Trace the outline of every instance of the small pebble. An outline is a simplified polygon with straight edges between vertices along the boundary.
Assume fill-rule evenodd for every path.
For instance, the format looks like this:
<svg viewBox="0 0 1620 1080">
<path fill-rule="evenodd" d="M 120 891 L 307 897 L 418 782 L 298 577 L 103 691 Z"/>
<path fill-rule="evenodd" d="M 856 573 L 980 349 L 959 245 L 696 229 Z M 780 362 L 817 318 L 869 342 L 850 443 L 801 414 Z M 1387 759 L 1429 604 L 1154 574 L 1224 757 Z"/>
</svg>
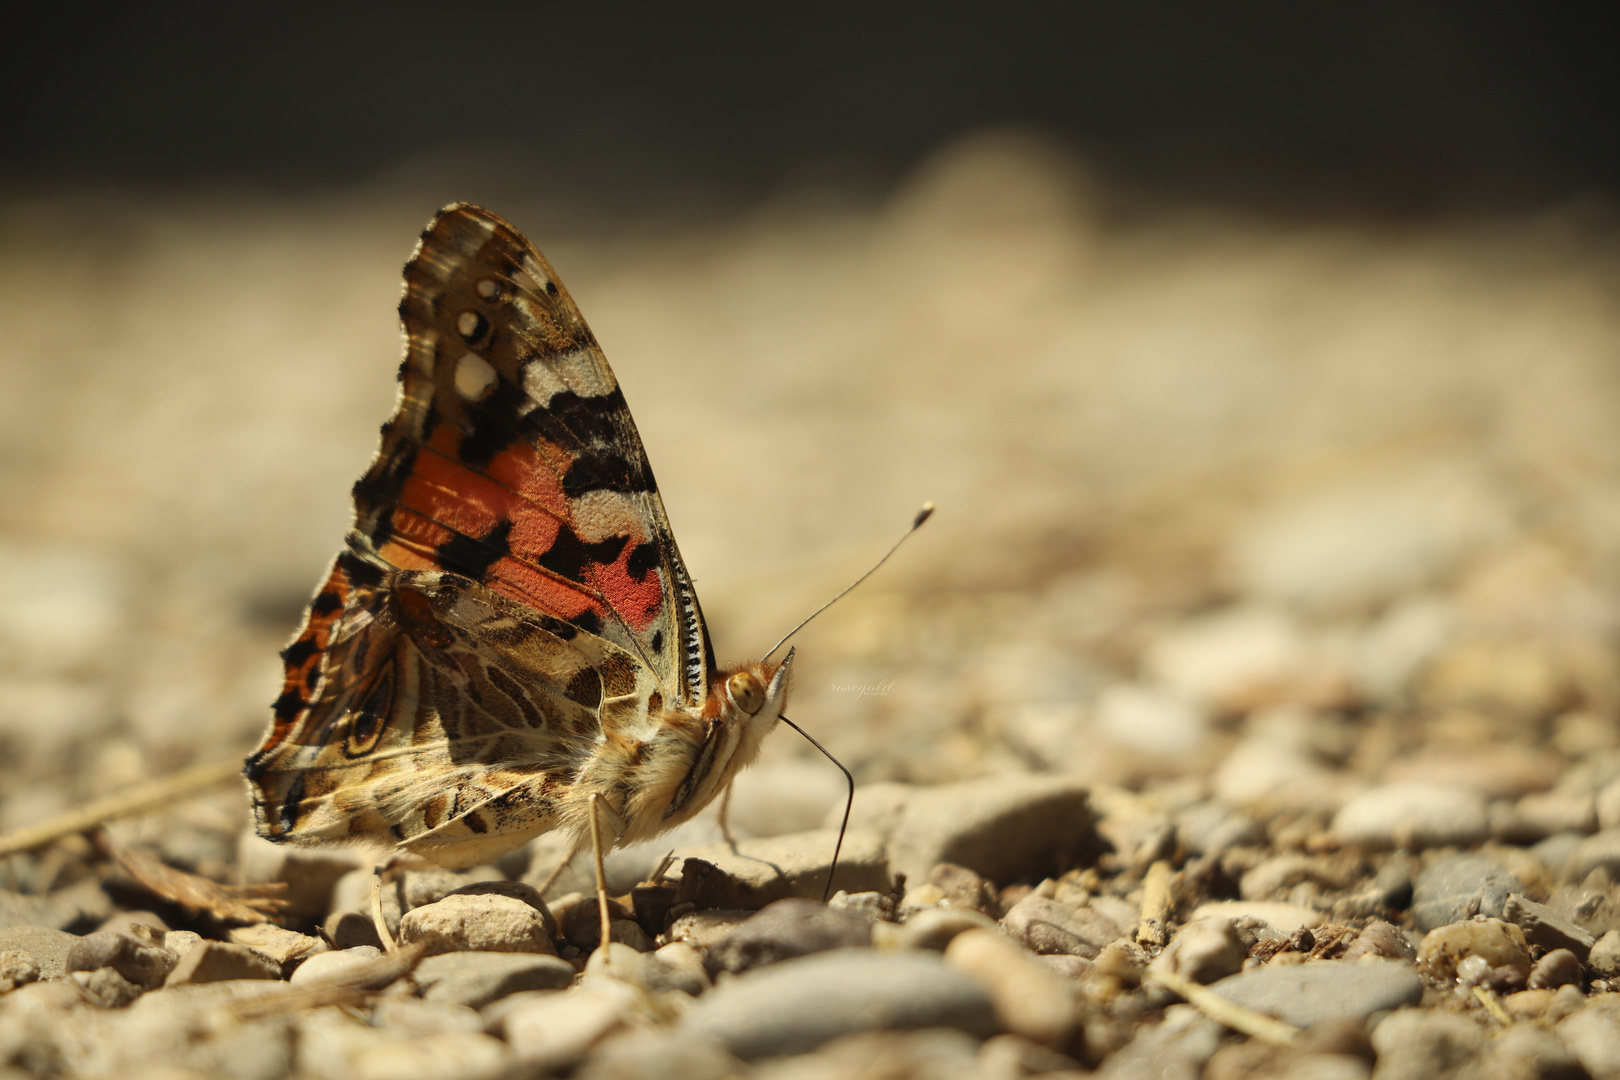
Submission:
<svg viewBox="0 0 1620 1080">
<path fill-rule="evenodd" d="M 1444 983 L 1458 976 L 1458 964 L 1467 957 L 1477 957 L 1491 968 L 1509 968 L 1519 973 L 1520 980 L 1528 978 L 1531 965 L 1527 943 L 1521 930 L 1516 926 L 1498 919 L 1478 918 L 1450 924 L 1430 931 L 1418 945 L 1417 966 L 1425 976 Z"/>
<path fill-rule="evenodd" d="M 976 910 L 966 908 L 936 907 L 919 911 L 897 927 L 880 924 L 873 929 L 885 931 L 886 943 L 895 947 L 943 951 L 955 936 L 967 930 L 976 928 L 995 929 L 998 924 L 989 917 Z"/>
<path fill-rule="evenodd" d="M 0 928 L 0 950 L 16 951 L 24 953 L 33 959 L 39 970 L 39 978 L 50 979 L 64 974 L 69 953 L 81 939 L 76 935 L 49 927 L 25 925 Z"/>
<path fill-rule="evenodd" d="M 1471 1018 L 1448 1012 L 1414 1009 L 1395 1011 L 1372 1030 L 1371 1040 L 1378 1057 L 1380 1080 L 1425 1080 L 1444 1075 L 1468 1075 L 1467 1069 L 1485 1045 L 1486 1031 L 1482 1025 Z"/>
<path fill-rule="evenodd" d="M 1202 903 L 1192 912 L 1191 919 L 1226 918 L 1235 921 L 1253 919 L 1265 924 L 1284 936 L 1290 936 L 1303 928 L 1312 928 L 1322 925 L 1325 919 L 1322 913 L 1300 905 L 1271 901 L 1215 901 Z"/>
<path fill-rule="evenodd" d="M 835 828 L 740 841 L 735 851 L 725 842 L 677 850 L 675 865 L 682 866 L 681 898 L 696 902 L 700 908 L 758 909 L 788 896 L 820 900 L 827 885 L 832 855 L 839 838 Z M 844 837 L 831 888 L 852 893 L 871 891 L 886 892 L 892 887 L 888 858 L 881 840 L 875 833 L 858 828 L 852 819 L 850 830 Z M 686 857 L 702 861 L 715 869 L 702 881 L 689 881 L 689 869 L 681 864 Z"/>
<path fill-rule="evenodd" d="M 1374 921 L 1366 926 L 1343 955 L 1343 960 L 1356 960 L 1368 955 L 1383 958 L 1412 961 L 1416 959 L 1416 948 L 1400 930 L 1391 924 L 1383 921 Z"/>
<path fill-rule="evenodd" d="M 1149 965 L 1149 972 L 1165 971 L 1201 984 L 1209 984 L 1240 972 L 1248 955 L 1248 948 L 1235 930 L 1231 918 L 1214 917 L 1196 920 L 1177 930 L 1164 950 Z"/>
<path fill-rule="evenodd" d="M 1489 1043 L 1489 1059 L 1485 1074 L 1493 1080 L 1579 1080 L 1585 1071 L 1559 1036 L 1543 1028 L 1528 1024 L 1515 1024 L 1502 1032 Z"/>
<path fill-rule="evenodd" d="M 989 991 L 1002 1029 L 1047 1046 L 1063 1046 L 1077 1023 L 1076 1003 L 1067 982 L 1053 970 L 1041 964 L 1033 955 L 997 930 L 974 928 L 956 936 L 944 950 L 945 964 L 972 977 Z"/>
<path fill-rule="evenodd" d="M 1610 930 L 1597 940 L 1587 957 L 1587 963 L 1594 976 L 1601 978 L 1613 978 L 1620 977 L 1620 930 Z"/>
<path fill-rule="evenodd" d="M 429 956 L 454 952 L 477 951 L 555 955 L 556 948 L 540 911 L 522 900 L 510 896 L 450 894 L 431 904 L 410 910 L 400 919 L 400 945 L 423 944 Z"/>
<path fill-rule="evenodd" d="M 456 1031 L 426 1035 L 411 1039 L 395 1040 L 360 1050 L 350 1059 L 349 1074 L 354 1080 L 495 1080 L 508 1074 L 513 1058 L 513 1050 L 500 1040 L 484 1033 Z"/>
<path fill-rule="evenodd" d="M 1595 870 L 1602 868 L 1606 870 L 1611 881 L 1620 881 L 1620 828 L 1610 828 L 1577 842 L 1564 868 L 1565 876 L 1573 880 L 1583 880 Z"/>
<path fill-rule="evenodd" d="M 429 1002 L 406 996 L 385 995 L 378 998 L 370 1016 L 373 1027 L 390 1029 L 418 1036 L 460 1032 L 483 1032 L 484 1019 L 477 1011 L 462 1005 L 451 1005 Z"/>
<path fill-rule="evenodd" d="M 180 959 L 166 948 L 143 943 L 128 933 L 112 931 L 99 931 L 79 939 L 69 951 L 64 965 L 68 971 L 90 971 L 110 967 L 132 983 L 147 989 L 162 985 Z"/>
<path fill-rule="evenodd" d="M 1530 989 L 1549 989 L 1567 985 L 1580 986 L 1583 976 L 1583 968 L 1578 958 L 1569 949 L 1555 949 L 1541 957 L 1533 966 L 1528 981 Z"/>
<path fill-rule="evenodd" d="M 1130 932 L 1092 907 L 1074 908 L 1031 892 L 1008 911 L 1001 924 L 1009 934 L 1036 953 L 1064 953 L 1092 959 L 1107 945 L 1126 936 Z"/>
<path fill-rule="evenodd" d="M 1509 895 L 1504 904 L 1502 918 L 1520 927 L 1530 943 L 1543 949 L 1571 951 L 1578 959 L 1586 959 L 1596 941 L 1594 935 L 1577 924 L 1566 915 L 1546 905 L 1533 902 L 1519 895 Z"/>
</svg>

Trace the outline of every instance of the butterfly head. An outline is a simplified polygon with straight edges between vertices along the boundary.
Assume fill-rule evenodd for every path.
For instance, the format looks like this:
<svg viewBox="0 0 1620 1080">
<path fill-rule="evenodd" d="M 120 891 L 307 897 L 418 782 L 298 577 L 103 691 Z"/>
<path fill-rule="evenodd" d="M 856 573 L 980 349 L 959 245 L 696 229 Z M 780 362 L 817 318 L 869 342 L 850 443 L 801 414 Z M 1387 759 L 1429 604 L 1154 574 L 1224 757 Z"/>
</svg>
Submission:
<svg viewBox="0 0 1620 1080">
<path fill-rule="evenodd" d="M 746 733 L 745 739 L 756 744 L 774 727 L 777 717 L 786 708 L 790 671 L 794 654 L 791 650 L 779 664 L 763 661 L 751 662 L 717 673 L 713 697 L 720 719 L 741 728 Z"/>
</svg>

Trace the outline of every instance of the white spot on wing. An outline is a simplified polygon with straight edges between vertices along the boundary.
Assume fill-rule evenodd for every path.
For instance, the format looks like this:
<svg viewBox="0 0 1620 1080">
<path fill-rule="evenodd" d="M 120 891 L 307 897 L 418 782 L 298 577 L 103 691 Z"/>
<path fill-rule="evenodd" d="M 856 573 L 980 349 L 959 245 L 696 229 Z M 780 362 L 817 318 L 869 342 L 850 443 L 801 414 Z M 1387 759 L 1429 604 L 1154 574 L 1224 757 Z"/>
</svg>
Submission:
<svg viewBox="0 0 1620 1080">
<path fill-rule="evenodd" d="M 529 396 L 541 406 L 548 405 L 553 396 L 567 388 L 561 378 L 544 361 L 536 359 L 527 364 L 524 369 L 523 376 L 524 389 Z"/>
<path fill-rule="evenodd" d="M 483 278 L 476 282 L 475 289 L 480 296 L 486 299 L 493 298 L 496 294 L 498 290 L 498 285 L 494 280 L 487 278 Z"/>
<path fill-rule="evenodd" d="M 567 387 L 583 398 L 598 397 L 611 393 L 616 387 L 616 380 L 600 354 L 594 348 L 584 348 L 561 353 L 549 360 Z"/>
<path fill-rule="evenodd" d="M 535 282 L 536 286 L 533 291 L 544 292 L 551 281 L 543 268 L 530 257 L 524 256 L 523 272 Z"/>
<path fill-rule="evenodd" d="M 634 544 L 647 540 L 644 522 L 636 497 L 624 493 L 605 490 L 591 490 L 571 502 L 575 530 L 583 542 L 596 543 L 613 536 L 629 536 Z"/>
<path fill-rule="evenodd" d="M 455 374 L 455 385 L 457 390 L 464 398 L 474 401 L 481 400 L 489 391 L 497 379 L 496 370 L 483 358 L 473 353 L 469 352 L 462 355 L 458 361 Z"/>
</svg>

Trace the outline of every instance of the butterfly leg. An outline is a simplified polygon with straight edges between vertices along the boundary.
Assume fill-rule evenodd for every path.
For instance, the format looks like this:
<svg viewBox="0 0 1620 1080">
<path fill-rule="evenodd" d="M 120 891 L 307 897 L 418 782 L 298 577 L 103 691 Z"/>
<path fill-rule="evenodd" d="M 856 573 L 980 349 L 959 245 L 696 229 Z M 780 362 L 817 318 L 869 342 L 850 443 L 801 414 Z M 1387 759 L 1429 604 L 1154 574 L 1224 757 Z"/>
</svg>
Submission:
<svg viewBox="0 0 1620 1080">
<path fill-rule="evenodd" d="M 538 886 L 538 890 L 543 898 L 549 895 L 550 890 L 565 869 L 572 865 L 577 856 L 585 849 L 587 842 L 587 837 L 579 836 L 573 843 L 561 861 L 552 869 Z"/>
<path fill-rule="evenodd" d="M 600 804 L 603 797 L 598 793 L 591 793 L 591 840 L 593 848 L 596 887 L 601 925 L 601 944 L 604 966 L 609 964 L 611 938 L 611 912 L 607 890 L 603 847 L 600 822 Z"/>
<path fill-rule="evenodd" d="M 737 852 L 738 841 L 731 829 L 729 821 L 729 808 L 732 792 L 732 783 L 727 783 L 721 796 L 718 814 L 718 825 L 724 840 L 733 853 Z"/>
</svg>

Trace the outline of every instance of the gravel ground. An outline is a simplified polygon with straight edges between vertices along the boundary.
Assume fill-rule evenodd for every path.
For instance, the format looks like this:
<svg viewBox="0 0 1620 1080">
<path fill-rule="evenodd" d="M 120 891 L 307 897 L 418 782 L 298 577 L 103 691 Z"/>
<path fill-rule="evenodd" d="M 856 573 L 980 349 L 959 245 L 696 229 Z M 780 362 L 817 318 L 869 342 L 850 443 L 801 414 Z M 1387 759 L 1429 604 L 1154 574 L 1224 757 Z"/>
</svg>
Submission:
<svg viewBox="0 0 1620 1080">
<path fill-rule="evenodd" d="M 708 223 L 590 224 L 535 199 L 493 204 L 545 248 L 602 340 L 632 404 L 722 656 L 756 654 L 880 553 L 925 498 L 940 511 L 891 566 L 801 634 L 792 715 L 849 765 L 860 785 L 830 905 L 820 904 L 844 781 L 786 730 L 736 789 L 737 851 L 720 844 L 712 815 L 610 859 L 615 945 L 603 951 L 586 868 L 572 867 L 544 900 L 535 889 L 560 856 L 554 838 L 472 872 L 409 869 L 382 897 L 403 952 L 384 953 L 369 916 L 372 852 L 277 849 L 247 833 L 245 794 L 233 784 L 9 860 L 0 869 L 0 1076 L 509 1077 L 1007 1078 L 1085 1072 L 1134 1077 L 1620 1077 L 1620 242 L 1609 210 L 1580 204 L 1514 220 L 1299 221 L 1156 203 L 1105 188 L 1046 145 L 989 135 L 948 149 L 879 205 L 799 196 Z M 134 784 L 251 749 L 277 692 L 280 648 L 338 538 L 395 385 L 397 268 L 437 204 L 479 194 L 402 181 L 388 188 L 295 201 L 67 196 L 0 204 L 0 491 L 0 829 L 20 829 Z M 286 885 L 279 927 L 155 886 L 161 864 L 231 886 Z"/>
</svg>

